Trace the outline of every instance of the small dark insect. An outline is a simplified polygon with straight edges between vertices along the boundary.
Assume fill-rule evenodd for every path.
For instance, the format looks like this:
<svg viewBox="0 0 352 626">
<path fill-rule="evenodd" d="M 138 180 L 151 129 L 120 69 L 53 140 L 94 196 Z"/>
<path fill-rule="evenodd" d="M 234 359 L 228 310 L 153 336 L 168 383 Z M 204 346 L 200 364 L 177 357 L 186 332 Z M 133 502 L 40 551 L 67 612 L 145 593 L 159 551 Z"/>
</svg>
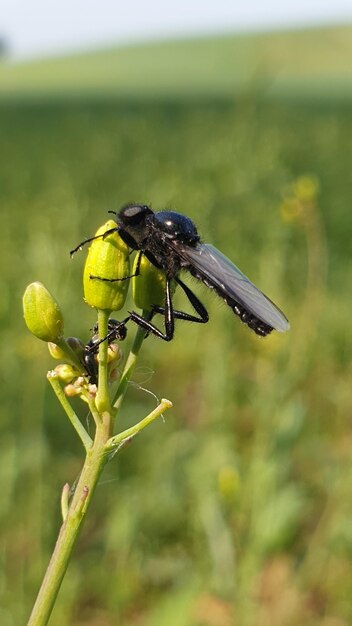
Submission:
<svg viewBox="0 0 352 626">
<path fill-rule="evenodd" d="M 127 334 L 126 323 L 129 318 L 121 322 L 111 318 L 108 323 L 108 333 L 105 338 L 99 340 L 98 331 L 98 325 L 96 324 L 93 328 L 93 332 L 94 334 L 89 342 L 87 343 L 83 352 L 83 364 L 89 377 L 91 384 L 96 384 L 97 380 L 98 368 L 96 358 L 95 358 L 98 351 L 99 345 L 101 342 L 107 340 L 108 344 L 109 344 L 116 340 L 124 340 Z"/>
<path fill-rule="evenodd" d="M 147 205 L 129 204 L 116 213 L 117 227 L 108 231 L 104 236 L 116 230 L 130 248 L 139 252 L 136 275 L 139 274 L 140 262 L 143 254 L 155 266 L 165 272 L 166 282 L 164 307 L 154 305 L 152 314 L 158 313 L 164 315 L 164 332 L 136 312 L 131 312 L 129 318 L 147 331 L 167 341 L 172 340 L 174 333 L 174 319 L 180 319 L 205 324 L 209 319 L 207 311 L 196 295 L 179 277 L 180 271 L 186 271 L 218 294 L 240 318 L 245 323 L 258 335 L 266 336 L 274 329 L 280 332 L 286 332 L 290 327 L 289 322 L 279 308 L 254 285 L 231 261 L 212 245 L 201 242 L 196 227 L 190 218 L 173 211 L 163 211 L 155 212 Z M 172 279 L 180 286 L 197 315 L 192 315 L 182 311 L 178 311 L 173 308 L 170 286 Z M 70 253 L 74 254 L 83 244 L 93 241 L 94 237 L 84 241 Z"/>
</svg>

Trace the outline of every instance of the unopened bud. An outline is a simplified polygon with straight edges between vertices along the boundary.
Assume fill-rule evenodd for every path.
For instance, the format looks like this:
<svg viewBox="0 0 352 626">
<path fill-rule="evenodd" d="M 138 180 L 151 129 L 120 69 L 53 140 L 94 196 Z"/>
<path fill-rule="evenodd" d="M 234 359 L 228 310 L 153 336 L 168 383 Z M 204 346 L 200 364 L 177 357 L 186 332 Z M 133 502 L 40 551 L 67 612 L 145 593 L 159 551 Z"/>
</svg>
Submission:
<svg viewBox="0 0 352 626">
<path fill-rule="evenodd" d="M 76 387 L 74 384 L 69 384 L 64 387 L 64 392 L 67 397 L 73 397 L 81 394 L 81 389 Z"/>
<path fill-rule="evenodd" d="M 103 238 L 95 239 L 92 243 L 89 249 L 84 271 L 83 281 L 84 285 L 84 296 L 86 303 L 90 306 L 100 309 L 112 311 L 121 309 L 124 305 L 127 293 L 129 280 L 128 279 L 130 270 L 129 261 L 129 251 L 128 247 L 122 240 L 117 231 L 115 231 Z M 97 230 L 96 236 L 102 235 L 110 229 L 116 228 L 116 221 L 110 220 Z M 105 279 L 119 279 L 112 282 Z"/>
<path fill-rule="evenodd" d="M 33 282 L 26 289 L 23 298 L 23 304 L 24 318 L 27 326 L 31 333 L 41 340 L 48 342 L 56 342 L 63 338 L 64 327 L 64 323 L 61 310 L 57 302 L 41 282 Z"/>
<path fill-rule="evenodd" d="M 63 359 L 65 356 L 64 350 L 56 344 L 52 342 L 48 342 L 48 349 L 50 354 L 54 359 L 59 360 Z"/>
<path fill-rule="evenodd" d="M 54 371 L 57 372 L 57 375 L 60 380 L 67 383 L 71 382 L 74 378 L 78 376 L 78 374 L 77 370 L 72 367 L 71 365 L 67 364 L 61 364 L 56 367 Z"/>
<path fill-rule="evenodd" d="M 145 310 L 150 310 L 155 305 L 164 306 L 166 282 L 165 273 L 157 268 L 143 255 L 140 264 L 139 275 L 135 276 L 131 279 L 132 285 L 132 295 L 137 308 Z M 133 266 L 132 275 L 136 272 L 138 255 L 135 258 Z M 172 293 L 174 293 L 176 286 L 175 281 L 172 281 L 171 286 Z"/>
<path fill-rule="evenodd" d="M 118 344 L 112 343 L 108 345 L 107 355 L 107 359 L 108 363 L 114 362 L 118 362 L 121 360 L 122 356 L 122 351 Z"/>
</svg>

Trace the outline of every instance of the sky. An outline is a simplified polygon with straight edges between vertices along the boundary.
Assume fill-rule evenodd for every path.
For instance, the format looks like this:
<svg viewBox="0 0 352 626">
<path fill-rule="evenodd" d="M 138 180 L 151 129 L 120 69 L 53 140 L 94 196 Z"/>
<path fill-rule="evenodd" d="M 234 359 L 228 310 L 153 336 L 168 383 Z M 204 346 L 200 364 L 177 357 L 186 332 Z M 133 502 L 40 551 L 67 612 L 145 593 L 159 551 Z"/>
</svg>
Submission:
<svg viewBox="0 0 352 626">
<path fill-rule="evenodd" d="M 0 36 L 7 42 L 10 55 L 15 58 L 25 58 L 45 56 L 115 44 L 121 44 L 180 36 L 233 32 L 321 24 L 352 22 L 352 0 L 246 0 L 174 0 L 170 3 L 165 0 L 1 0 L 0 19 Z"/>
</svg>

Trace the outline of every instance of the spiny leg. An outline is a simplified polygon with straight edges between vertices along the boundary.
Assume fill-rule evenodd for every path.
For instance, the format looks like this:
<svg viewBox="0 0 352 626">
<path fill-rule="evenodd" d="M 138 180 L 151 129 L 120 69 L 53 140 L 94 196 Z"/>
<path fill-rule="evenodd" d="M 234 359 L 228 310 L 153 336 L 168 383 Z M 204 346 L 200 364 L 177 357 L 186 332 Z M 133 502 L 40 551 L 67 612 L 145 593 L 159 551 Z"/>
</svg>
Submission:
<svg viewBox="0 0 352 626">
<path fill-rule="evenodd" d="M 136 277 L 140 275 L 140 270 L 141 258 L 143 253 L 139 251 L 138 255 L 136 267 L 136 272 L 132 275 L 127 276 L 119 278 L 107 278 L 94 275 L 90 274 L 90 279 L 96 279 L 101 281 L 110 282 L 116 282 L 121 281 L 128 280 L 131 278 Z"/>
<path fill-rule="evenodd" d="M 88 238 L 84 240 L 79 244 L 74 249 L 70 251 L 70 255 L 72 256 L 86 244 L 91 242 L 99 238 L 104 238 L 108 236 L 110 234 L 119 230 L 117 226 L 106 231 L 105 233 Z"/>
<path fill-rule="evenodd" d="M 114 319 L 110 319 L 108 323 L 108 332 L 106 336 L 100 339 L 97 339 L 93 342 L 91 339 L 90 345 L 86 346 L 86 350 L 92 353 L 98 352 L 99 345 L 106 340 L 109 344 L 116 340 L 120 340 L 121 341 L 125 339 L 127 332 L 126 325 L 130 318 L 129 316 L 120 322 L 120 321 Z M 93 328 L 98 333 L 98 328 L 97 326 Z"/>
<path fill-rule="evenodd" d="M 209 316 L 207 310 L 190 288 L 178 277 L 173 278 L 180 286 L 184 292 L 193 308 L 198 313 L 199 317 L 192 315 L 182 311 L 177 310 L 173 310 L 174 318 L 197 323 L 207 323 L 209 320 Z M 153 313 L 157 313 L 164 314 L 164 307 L 154 306 L 153 309 Z"/>
<path fill-rule="evenodd" d="M 165 333 L 163 333 L 153 324 L 135 312 L 130 312 L 130 319 L 146 330 L 148 334 L 151 333 L 166 341 L 170 341 L 173 337 L 174 333 L 174 320 L 177 319 L 198 323 L 207 323 L 209 319 L 208 313 L 204 306 L 188 286 L 176 276 L 174 279 L 180 286 L 184 292 L 193 308 L 199 316 L 192 315 L 182 311 L 174 310 L 172 303 L 170 285 L 171 279 L 167 279 L 166 283 L 165 298 L 165 307 L 154 306 L 152 310 L 152 316 L 156 313 L 164 314 L 164 319 Z"/>
<path fill-rule="evenodd" d="M 144 318 L 135 312 L 130 312 L 130 319 L 142 328 L 146 330 L 147 333 L 151 333 L 163 340 L 167 341 L 171 341 L 174 335 L 174 321 L 175 317 L 172 303 L 170 286 L 171 278 L 166 278 L 165 297 L 165 307 L 163 308 L 164 320 L 165 333 L 164 333 L 148 320 Z"/>
</svg>

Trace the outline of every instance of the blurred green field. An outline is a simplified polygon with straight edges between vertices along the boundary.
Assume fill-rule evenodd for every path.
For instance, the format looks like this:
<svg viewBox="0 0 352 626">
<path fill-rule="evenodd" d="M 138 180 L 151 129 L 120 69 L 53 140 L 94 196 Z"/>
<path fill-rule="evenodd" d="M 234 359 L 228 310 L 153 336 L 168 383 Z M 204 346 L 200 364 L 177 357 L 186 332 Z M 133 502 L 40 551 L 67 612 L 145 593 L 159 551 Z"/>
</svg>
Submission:
<svg viewBox="0 0 352 626">
<path fill-rule="evenodd" d="M 60 492 L 66 480 L 72 485 L 80 470 L 83 453 L 44 376 L 53 363 L 44 344 L 31 337 L 24 327 L 21 309 L 22 290 L 33 280 L 42 280 L 58 299 L 65 313 L 67 334 L 88 340 L 95 313 L 83 304 L 81 282 L 84 253 L 70 260 L 68 251 L 105 221 L 108 211 L 132 200 L 183 211 L 197 222 L 201 236 L 221 249 L 285 311 L 293 326 L 289 334 L 259 339 L 206 290 L 191 283 L 208 307 L 212 319 L 206 327 L 178 322 L 174 341 L 169 345 L 152 338 L 146 340 L 121 416 L 121 429 L 147 414 L 156 404 L 152 393 L 172 400 L 175 407 L 111 462 L 103 475 L 54 611 L 50 625 L 93 626 L 268 626 L 346 626 L 352 622 L 352 540 L 351 301 L 351 205 L 352 115 L 339 100 L 325 104 L 265 102 L 248 93 L 232 102 L 150 102 L 140 99 L 128 104 L 114 102 L 2 103 L 0 109 L 0 243 L 1 389 L 0 517 L 2 539 L 0 621 L 3 626 L 25 623 L 51 552 L 60 522 Z M 86 411 L 77 404 L 82 420 Z"/>
<path fill-rule="evenodd" d="M 244 93 L 256 94 L 266 98 L 273 97 L 320 100 L 352 99 L 351 65 L 352 55 L 352 25 L 276 32 L 207 37 L 115 47 L 54 58 L 31 60 L 19 63 L 7 62 L 0 63 L 0 99 L 49 100 L 76 99 L 80 100 L 85 96 L 103 101 L 108 97 L 123 100 L 131 98 L 177 100 L 207 98 L 218 100 L 229 99 Z"/>
</svg>

